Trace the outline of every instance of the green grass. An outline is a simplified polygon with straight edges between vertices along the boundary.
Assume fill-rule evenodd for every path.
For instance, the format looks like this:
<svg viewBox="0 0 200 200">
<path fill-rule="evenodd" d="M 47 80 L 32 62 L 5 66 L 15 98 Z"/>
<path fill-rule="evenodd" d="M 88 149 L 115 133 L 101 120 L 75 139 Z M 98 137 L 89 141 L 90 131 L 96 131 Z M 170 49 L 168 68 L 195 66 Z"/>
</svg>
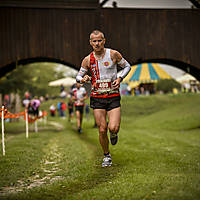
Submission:
<svg viewBox="0 0 200 200">
<path fill-rule="evenodd" d="M 83 135 L 78 135 L 75 128 L 75 123 L 72 124 L 58 117 L 54 118 L 48 117 L 48 124 L 39 123 L 39 132 L 30 131 L 29 139 L 25 139 L 25 127 L 23 121 L 5 124 L 6 134 L 6 156 L 2 157 L 2 149 L 0 152 L 0 199 L 35 200 L 35 199 L 50 200 L 89 199 L 102 200 L 106 199 L 165 200 L 200 200 L 200 194 L 200 95 L 194 94 L 181 94 L 179 95 L 163 95 L 132 97 L 122 97 L 122 114 L 121 127 L 119 135 L 119 143 L 115 146 L 110 146 L 113 162 L 113 166 L 109 168 L 101 168 L 102 157 L 102 151 L 98 141 L 98 136 L 97 129 L 93 128 L 94 122 L 91 112 L 89 121 L 84 118 L 83 125 Z M 62 129 L 54 126 L 50 124 L 51 120 L 63 125 Z M 46 110 L 52 102 L 49 101 L 42 105 Z"/>
</svg>

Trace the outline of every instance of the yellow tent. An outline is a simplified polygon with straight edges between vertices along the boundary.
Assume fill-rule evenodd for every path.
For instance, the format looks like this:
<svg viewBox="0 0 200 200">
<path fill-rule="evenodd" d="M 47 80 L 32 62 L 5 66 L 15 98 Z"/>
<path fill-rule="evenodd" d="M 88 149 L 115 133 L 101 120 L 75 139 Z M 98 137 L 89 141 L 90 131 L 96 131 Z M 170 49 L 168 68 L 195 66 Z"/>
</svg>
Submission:
<svg viewBox="0 0 200 200">
<path fill-rule="evenodd" d="M 137 86 L 142 83 L 154 83 L 161 79 L 169 79 L 173 78 L 156 63 L 143 63 L 141 64 L 135 65 L 131 67 L 131 71 L 129 73 L 123 81 L 124 83 L 128 83 L 131 88 L 133 88 Z"/>
</svg>

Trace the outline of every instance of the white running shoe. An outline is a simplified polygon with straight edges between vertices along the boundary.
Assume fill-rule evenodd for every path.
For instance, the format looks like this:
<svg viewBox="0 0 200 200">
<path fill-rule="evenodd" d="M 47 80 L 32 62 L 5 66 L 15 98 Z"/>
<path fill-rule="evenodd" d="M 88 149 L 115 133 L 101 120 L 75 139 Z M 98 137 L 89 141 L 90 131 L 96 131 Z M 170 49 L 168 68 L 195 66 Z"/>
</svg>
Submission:
<svg viewBox="0 0 200 200">
<path fill-rule="evenodd" d="M 107 167 L 112 165 L 112 159 L 110 155 L 109 156 L 105 156 L 103 160 L 102 167 Z"/>
</svg>

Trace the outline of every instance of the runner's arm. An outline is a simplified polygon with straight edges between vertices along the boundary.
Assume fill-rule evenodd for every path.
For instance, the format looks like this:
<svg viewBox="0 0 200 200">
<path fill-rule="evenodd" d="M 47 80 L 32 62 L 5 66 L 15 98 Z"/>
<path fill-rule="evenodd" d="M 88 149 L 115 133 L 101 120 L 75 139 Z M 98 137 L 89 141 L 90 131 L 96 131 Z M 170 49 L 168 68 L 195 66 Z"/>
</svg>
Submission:
<svg viewBox="0 0 200 200">
<path fill-rule="evenodd" d="M 122 66 L 123 70 L 120 76 L 119 76 L 121 79 L 121 81 L 127 76 L 131 69 L 130 64 L 124 59 L 120 53 L 116 51 L 115 55 L 116 57 L 117 63 L 121 68 Z"/>
<path fill-rule="evenodd" d="M 112 50 L 112 54 L 111 57 L 113 61 L 114 62 L 118 64 L 119 66 L 123 68 L 123 70 L 121 74 L 113 83 L 113 87 L 115 88 L 119 88 L 120 84 L 121 81 L 122 83 L 122 81 L 128 74 L 131 69 L 130 65 L 122 56 L 118 51 Z"/>
<path fill-rule="evenodd" d="M 87 99 L 88 97 L 88 96 L 87 92 L 86 92 L 83 97 L 82 100 L 83 101 Z"/>
<path fill-rule="evenodd" d="M 88 56 L 84 58 L 82 62 L 81 67 L 76 77 L 76 81 L 80 83 L 83 83 L 88 81 L 89 79 L 90 81 L 90 77 L 87 75 L 86 74 L 88 71 L 89 66 L 88 63 L 89 63 L 88 58 L 89 60 Z"/>
<path fill-rule="evenodd" d="M 72 100 L 77 100 L 77 99 L 73 93 L 72 98 Z"/>
</svg>

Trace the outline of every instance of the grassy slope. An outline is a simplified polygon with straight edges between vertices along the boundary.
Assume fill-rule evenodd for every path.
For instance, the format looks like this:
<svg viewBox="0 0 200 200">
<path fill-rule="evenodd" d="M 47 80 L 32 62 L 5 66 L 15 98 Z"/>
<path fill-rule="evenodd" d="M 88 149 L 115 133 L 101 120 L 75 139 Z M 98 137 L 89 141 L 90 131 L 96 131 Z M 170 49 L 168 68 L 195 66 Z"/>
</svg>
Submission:
<svg viewBox="0 0 200 200">
<path fill-rule="evenodd" d="M 49 125 L 38 133 L 30 133 L 30 138 L 25 140 L 25 134 L 8 135 L 6 146 L 6 156 L 0 159 L 0 187 L 4 192 L 4 196 L 0 194 L 1 199 L 102 199 L 163 199 L 184 200 L 188 199 L 196 200 L 200 198 L 200 128 L 200 95 L 189 95 L 167 96 L 160 96 L 138 97 L 122 97 L 122 118 L 119 142 L 116 146 L 110 146 L 113 159 L 113 166 L 105 169 L 101 168 L 102 154 L 100 146 L 98 142 L 97 130 L 93 128 L 93 120 L 91 116 L 89 121 L 84 120 L 83 135 L 77 135 L 74 125 L 58 118 L 54 119 L 65 126 L 61 131 Z M 17 124 L 9 124 L 7 127 L 7 132 L 13 132 L 13 129 L 24 132 L 24 127 Z M 45 184 L 27 189 L 35 180 L 37 185 L 44 179 Z M 9 192 L 12 188 L 24 190 L 22 192 L 12 193 L 5 192 L 6 187 Z M 61 178 L 57 181 L 51 181 L 56 177 Z"/>
</svg>

